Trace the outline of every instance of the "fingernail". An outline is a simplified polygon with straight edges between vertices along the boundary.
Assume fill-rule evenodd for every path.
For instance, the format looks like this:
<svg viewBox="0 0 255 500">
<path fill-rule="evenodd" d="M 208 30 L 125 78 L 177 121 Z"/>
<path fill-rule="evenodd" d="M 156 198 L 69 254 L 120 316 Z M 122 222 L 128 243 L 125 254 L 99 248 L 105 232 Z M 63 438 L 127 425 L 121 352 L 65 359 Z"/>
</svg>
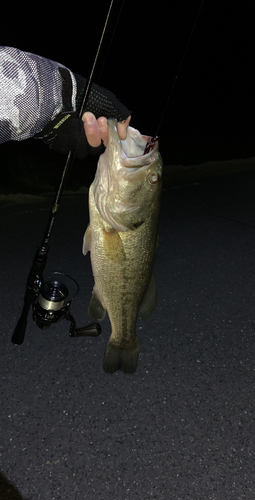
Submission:
<svg viewBox="0 0 255 500">
<path fill-rule="evenodd" d="M 95 121 L 95 117 L 93 113 L 89 112 L 85 112 L 82 117 L 83 122 L 87 124 L 91 124 Z"/>
</svg>

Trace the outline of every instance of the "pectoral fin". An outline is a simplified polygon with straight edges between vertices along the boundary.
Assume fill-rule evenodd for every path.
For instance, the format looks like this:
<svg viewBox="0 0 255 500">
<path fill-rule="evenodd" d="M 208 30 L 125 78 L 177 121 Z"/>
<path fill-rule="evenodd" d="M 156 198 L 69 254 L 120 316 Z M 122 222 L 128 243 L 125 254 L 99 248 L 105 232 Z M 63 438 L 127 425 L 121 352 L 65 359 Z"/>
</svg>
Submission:
<svg viewBox="0 0 255 500">
<path fill-rule="evenodd" d="M 110 231 L 103 230 L 103 244 L 107 259 L 108 258 L 112 261 L 116 263 L 121 263 L 125 261 L 125 253 L 123 244 L 119 234 L 115 229 L 111 229 Z"/>
<path fill-rule="evenodd" d="M 84 235 L 83 241 L 83 245 L 82 252 L 85 256 L 89 250 L 90 252 L 91 244 L 91 231 L 90 226 L 89 224 Z"/>
<path fill-rule="evenodd" d="M 101 303 L 95 291 L 93 290 L 91 299 L 88 310 L 89 316 L 93 319 L 98 321 L 102 321 L 105 317 L 106 311 L 102 304 Z"/>
<path fill-rule="evenodd" d="M 156 283 L 154 274 L 152 274 L 151 277 L 150 281 L 147 288 L 141 303 L 139 311 L 139 314 L 142 320 L 145 320 L 150 317 L 153 312 L 155 311 L 157 304 L 157 296 Z"/>
</svg>

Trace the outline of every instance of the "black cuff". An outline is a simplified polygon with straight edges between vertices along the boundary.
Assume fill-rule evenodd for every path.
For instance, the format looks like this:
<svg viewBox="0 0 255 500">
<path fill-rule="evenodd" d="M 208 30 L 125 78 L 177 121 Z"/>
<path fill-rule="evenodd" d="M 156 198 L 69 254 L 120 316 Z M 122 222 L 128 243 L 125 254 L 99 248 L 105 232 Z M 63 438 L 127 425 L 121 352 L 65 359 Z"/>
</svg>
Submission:
<svg viewBox="0 0 255 500">
<path fill-rule="evenodd" d="M 105 149 L 106 149 L 104 145 L 102 140 L 101 139 L 101 144 L 97 147 L 92 147 L 89 143 L 88 146 L 89 154 L 94 155 L 102 155 L 100 154 L 104 153 Z"/>
</svg>

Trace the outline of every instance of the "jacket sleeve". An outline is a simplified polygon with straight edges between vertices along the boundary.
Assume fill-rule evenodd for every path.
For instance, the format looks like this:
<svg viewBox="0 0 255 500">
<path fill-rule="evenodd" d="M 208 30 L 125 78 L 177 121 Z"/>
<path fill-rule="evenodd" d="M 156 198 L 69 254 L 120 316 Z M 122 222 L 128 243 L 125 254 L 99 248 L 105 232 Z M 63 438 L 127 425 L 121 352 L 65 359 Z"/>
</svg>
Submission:
<svg viewBox="0 0 255 500">
<path fill-rule="evenodd" d="M 0 143 L 12 140 L 20 141 L 32 137 L 43 129 L 58 113 L 68 111 L 76 111 L 76 104 L 75 100 L 77 91 L 77 87 L 76 80 L 72 72 L 59 63 L 53 61 L 12 47 L 0 46 Z M 67 73 L 70 83 L 69 102 L 63 102 L 62 91 L 63 80 L 62 76 L 65 72 L 65 82 Z"/>
</svg>

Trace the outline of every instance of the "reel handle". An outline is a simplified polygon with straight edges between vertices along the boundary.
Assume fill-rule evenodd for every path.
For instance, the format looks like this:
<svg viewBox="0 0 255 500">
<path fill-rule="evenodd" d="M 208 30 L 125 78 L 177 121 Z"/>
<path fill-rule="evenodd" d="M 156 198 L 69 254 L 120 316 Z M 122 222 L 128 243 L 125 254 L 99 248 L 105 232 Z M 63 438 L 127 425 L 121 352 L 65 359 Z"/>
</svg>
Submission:
<svg viewBox="0 0 255 500">
<path fill-rule="evenodd" d="M 70 313 L 70 310 L 65 316 L 67 320 L 71 322 L 70 328 L 69 331 L 69 336 L 72 337 L 91 336 L 96 337 L 100 335 L 101 333 L 101 327 L 98 323 L 93 323 L 84 327 L 80 328 L 76 328 L 76 322 L 74 318 Z"/>
<path fill-rule="evenodd" d="M 96 337 L 100 335 L 101 333 L 101 327 L 100 325 L 96 323 L 92 323 L 92 324 L 86 326 L 82 328 L 78 328 L 71 332 L 71 327 L 69 333 L 70 337 L 74 337 L 89 336 Z"/>
</svg>

